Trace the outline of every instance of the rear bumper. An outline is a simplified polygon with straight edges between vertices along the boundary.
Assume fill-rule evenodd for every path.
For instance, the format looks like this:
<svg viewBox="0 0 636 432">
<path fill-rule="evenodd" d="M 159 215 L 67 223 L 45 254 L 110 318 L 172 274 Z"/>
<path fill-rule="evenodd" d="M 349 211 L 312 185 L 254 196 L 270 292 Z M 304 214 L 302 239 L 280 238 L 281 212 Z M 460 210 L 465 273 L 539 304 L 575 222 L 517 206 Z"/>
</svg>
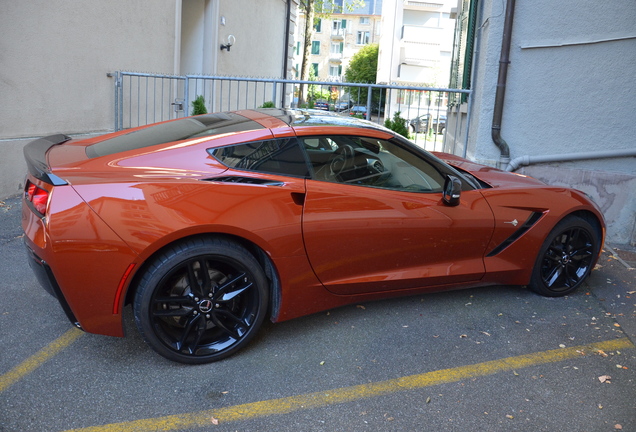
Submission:
<svg viewBox="0 0 636 432">
<path fill-rule="evenodd" d="M 63 294 L 48 264 L 42 259 L 25 243 L 25 247 L 28 255 L 28 262 L 36 277 L 41 286 L 50 294 L 58 300 L 67 317 L 74 326 L 82 330 L 82 328 L 70 307 Z"/>
</svg>

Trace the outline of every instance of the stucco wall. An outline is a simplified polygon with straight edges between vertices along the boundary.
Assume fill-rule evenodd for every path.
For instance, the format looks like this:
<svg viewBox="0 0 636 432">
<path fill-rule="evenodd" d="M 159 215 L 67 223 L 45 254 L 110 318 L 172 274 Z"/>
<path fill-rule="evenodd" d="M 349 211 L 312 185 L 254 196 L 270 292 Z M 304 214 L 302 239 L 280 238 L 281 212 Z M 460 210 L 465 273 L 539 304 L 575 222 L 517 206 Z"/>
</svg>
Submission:
<svg viewBox="0 0 636 432">
<path fill-rule="evenodd" d="M 516 2 L 501 135 L 510 147 L 511 158 L 527 155 L 549 155 L 606 150 L 633 149 L 636 145 L 636 83 L 632 77 L 636 66 L 636 4 L 631 0 L 618 0 L 611 2 L 568 1 L 556 2 L 542 0 L 537 2 Z M 497 165 L 500 153 L 491 138 L 492 119 L 502 38 L 505 2 L 480 2 L 477 26 L 477 42 L 474 67 L 471 121 L 468 143 L 468 156 L 479 162 Z M 559 170 L 585 170 L 587 179 L 595 178 L 596 184 L 612 183 L 613 192 L 600 190 L 599 200 L 604 203 L 609 214 L 608 239 L 620 243 L 633 242 L 635 202 L 628 199 L 610 199 L 611 194 L 633 194 L 633 178 L 636 174 L 636 158 L 613 158 L 543 165 L 541 172 L 547 182 L 552 182 L 548 173 L 552 172 L 555 181 L 563 182 Z M 570 186 L 585 189 L 580 176 L 565 176 Z M 612 206 L 632 206 L 625 209 Z"/>
<path fill-rule="evenodd" d="M 227 40 L 228 35 L 235 35 L 236 41 L 229 51 L 220 51 L 218 57 L 218 73 L 234 76 L 283 77 L 283 59 L 285 34 L 286 0 L 269 0 L 266 5 L 262 2 L 255 2 L 251 0 L 222 1 L 219 6 L 219 17 L 225 17 L 225 25 L 221 24 L 218 29 L 218 40 L 222 43 Z"/>
<path fill-rule="evenodd" d="M 172 71 L 174 60 L 175 0 L 111 0 L 105 3 L 86 0 L 61 0 L 55 1 L 33 0 L 26 2 L 3 1 L 0 16 L 0 55 L 2 66 L 0 70 L 0 90 L 4 103 L 0 104 L 0 129 L 2 138 L 36 136 L 57 131 L 72 133 L 90 130 L 105 130 L 113 127 L 113 81 L 105 74 L 117 70 Z"/>
<path fill-rule="evenodd" d="M 19 192 L 26 170 L 21 148 L 32 138 L 61 132 L 69 134 L 112 130 L 114 123 L 113 103 L 114 97 L 113 81 L 106 73 L 117 70 L 172 71 L 174 62 L 175 20 L 175 0 L 111 0 L 105 3 L 87 0 L 27 1 L 3 1 L 0 16 L 0 93 L 0 197 L 6 197 Z"/>
</svg>

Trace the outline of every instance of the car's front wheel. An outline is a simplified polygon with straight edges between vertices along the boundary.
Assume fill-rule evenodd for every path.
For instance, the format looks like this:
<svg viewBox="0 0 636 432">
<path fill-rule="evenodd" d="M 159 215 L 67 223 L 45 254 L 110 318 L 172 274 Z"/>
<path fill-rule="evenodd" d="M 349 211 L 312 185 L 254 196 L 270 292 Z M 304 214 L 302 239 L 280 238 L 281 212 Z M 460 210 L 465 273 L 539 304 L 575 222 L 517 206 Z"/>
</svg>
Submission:
<svg viewBox="0 0 636 432">
<path fill-rule="evenodd" d="M 538 255 L 532 275 L 529 287 L 534 291 L 542 295 L 553 297 L 566 295 L 572 292 L 581 285 L 583 281 L 590 273 L 600 249 L 600 236 L 589 222 L 577 216 L 569 216 L 558 223 L 545 240 Z"/>
<path fill-rule="evenodd" d="M 234 242 L 217 238 L 196 238 L 170 247 L 164 251 L 152 262 L 143 275 L 136 292 L 134 303 L 135 322 L 145 341 L 159 354 L 171 360 L 184 363 L 200 364 L 219 360 L 231 355 L 246 345 L 254 336 L 264 320 L 268 306 L 268 293 L 267 280 L 261 266 L 246 249 Z"/>
</svg>

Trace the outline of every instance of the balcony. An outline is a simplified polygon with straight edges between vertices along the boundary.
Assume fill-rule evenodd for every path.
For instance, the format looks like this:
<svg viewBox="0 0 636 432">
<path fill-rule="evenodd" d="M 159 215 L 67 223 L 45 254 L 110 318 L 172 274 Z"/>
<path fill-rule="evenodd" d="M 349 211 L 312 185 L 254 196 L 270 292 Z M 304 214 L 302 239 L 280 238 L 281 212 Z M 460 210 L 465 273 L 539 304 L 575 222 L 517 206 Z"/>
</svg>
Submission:
<svg viewBox="0 0 636 432">
<path fill-rule="evenodd" d="M 340 41 L 344 40 L 346 29 L 342 28 L 338 28 L 340 29 L 332 29 L 331 35 L 331 39 Z"/>
<path fill-rule="evenodd" d="M 404 0 L 403 6 L 405 10 L 431 11 L 438 11 L 444 7 L 444 3 L 437 1 L 426 1 L 408 0 Z"/>
<path fill-rule="evenodd" d="M 434 27 L 411 25 L 402 25 L 402 31 L 401 40 L 405 42 L 426 42 L 439 41 L 443 36 L 443 29 L 438 27 Z"/>
</svg>

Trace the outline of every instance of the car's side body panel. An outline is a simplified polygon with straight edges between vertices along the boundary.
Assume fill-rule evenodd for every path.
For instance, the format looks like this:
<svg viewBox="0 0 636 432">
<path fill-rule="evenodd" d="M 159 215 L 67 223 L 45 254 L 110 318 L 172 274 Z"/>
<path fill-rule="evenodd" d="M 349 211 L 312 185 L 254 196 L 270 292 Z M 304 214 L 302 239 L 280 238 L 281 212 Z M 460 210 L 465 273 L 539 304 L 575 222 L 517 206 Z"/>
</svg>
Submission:
<svg viewBox="0 0 636 432">
<path fill-rule="evenodd" d="M 489 203 L 495 216 L 495 233 L 485 258 L 486 272 L 486 280 L 490 283 L 524 285 L 528 283 L 539 251 L 545 239 L 558 222 L 568 215 L 573 213 L 588 214 L 599 220 L 599 227 L 603 226 L 603 218 L 598 208 L 592 205 L 580 192 L 564 188 L 533 187 L 516 189 L 508 188 L 499 188 L 485 189 L 481 191 Z M 508 245 L 505 244 L 507 239 L 521 229 L 525 221 L 521 218 L 534 213 L 538 215 L 536 221 L 517 238 Z M 604 228 L 598 233 L 602 243 L 605 235 Z M 505 246 L 498 252 L 497 247 L 501 245 Z M 515 219 L 519 224 L 514 226 Z"/>
<path fill-rule="evenodd" d="M 122 240 L 78 195 L 70 185 L 52 188 L 48 217 L 41 219 L 27 208 L 23 207 L 22 225 L 25 232 L 25 242 L 45 264 L 50 267 L 57 283 L 61 287 L 64 297 L 83 329 L 89 332 L 117 336 L 123 336 L 121 316 L 113 312 L 114 294 L 128 265 L 137 260 L 137 254 L 129 248 Z M 42 188 L 47 185 L 38 183 Z M 33 177 L 31 181 L 38 182 Z"/>
<path fill-rule="evenodd" d="M 320 280 L 333 293 L 345 295 L 423 287 L 480 280 L 484 275 L 483 255 L 493 231 L 492 212 L 479 191 L 465 192 L 460 206 L 450 207 L 443 204 L 440 193 L 404 192 L 309 180 L 303 220 L 304 239 L 310 261 Z"/>
</svg>

